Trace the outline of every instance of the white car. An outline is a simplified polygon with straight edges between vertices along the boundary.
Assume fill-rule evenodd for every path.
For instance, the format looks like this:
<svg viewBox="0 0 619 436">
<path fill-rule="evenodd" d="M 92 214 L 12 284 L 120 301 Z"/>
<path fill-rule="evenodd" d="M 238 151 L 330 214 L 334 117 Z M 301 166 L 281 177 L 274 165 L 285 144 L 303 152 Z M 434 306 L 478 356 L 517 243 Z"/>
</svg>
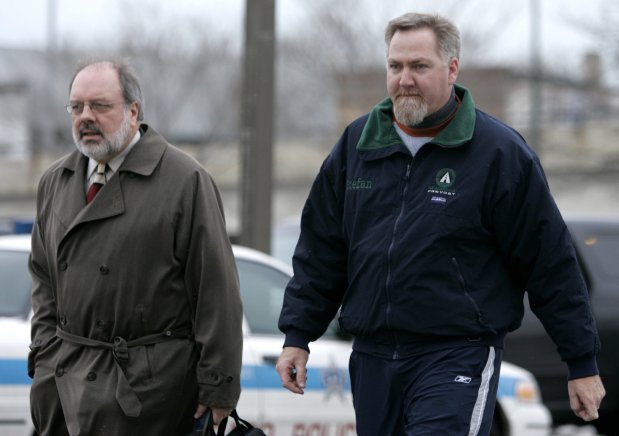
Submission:
<svg viewBox="0 0 619 436">
<path fill-rule="evenodd" d="M 245 311 L 244 329 L 245 337 L 242 376 L 242 393 L 238 408 L 240 416 L 261 427 L 270 436 L 352 436 L 356 434 L 355 423 L 348 371 L 348 360 L 351 350 L 351 341 L 340 336 L 333 325 L 320 340 L 312 344 L 308 370 L 307 390 L 303 396 L 293 394 L 283 388 L 274 367 L 275 362 L 281 351 L 284 336 L 276 328 L 285 287 L 291 275 L 291 269 L 285 264 L 271 257 L 251 249 L 235 246 L 234 251 L 237 262 Z M 0 436 L 33 435 L 29 409 L 29 390 L 31 382 L 26 373 L 26 362 L 30 337 L 30 278 L 27 268 L 30 239 L 28 235 L 0 236 Z M 551 419 L 548 410 L 542 405 L 536 381 L 528 371 L 504 362 L 501 371 L 493 435 L 527 436 L 550 435 Z"/>
</svg>

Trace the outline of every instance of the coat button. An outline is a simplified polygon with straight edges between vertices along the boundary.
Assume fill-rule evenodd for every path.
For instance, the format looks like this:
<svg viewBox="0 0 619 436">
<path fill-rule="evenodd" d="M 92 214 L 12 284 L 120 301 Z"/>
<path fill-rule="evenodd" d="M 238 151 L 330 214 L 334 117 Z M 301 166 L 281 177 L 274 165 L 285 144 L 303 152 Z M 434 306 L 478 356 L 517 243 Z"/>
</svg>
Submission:
<svg viewBox="0 0 619 436">
<path fill-rule="evenodd" d="M 67 324 L 67 320 L 65 316 L 61 316 L 60 319 L 60 323 L 63 327 L 64 326 Z"/>
<path fill-rule="evenodd" d="M 88 372 L 88 374 L 86 376 L 86 380 L 89 381 L 95 381 L 97 377 L 96 373 L 91 371 L 92 372 Z"/>
<path fill-rule="evenodd" d="M 100 274 L 101 273 L 103 275 L 107 275 L 109 272 L 109 267 L 106 265 L 104 264 L 99 267 Z"/>
<path fill-rule="evenodd" d="M 57 368 L 55 372 L 56 377 L 62 377 L 64 373 L 64 372 L 63 368 Z"/>
<path fill-rule="evenodd" d="M 67 264 L 65 261 L 61 261 L 58 266 L 59 270 L 64 271 L 66 270 L 68 265 Z"/>
<path fill-rule="evenodd" d="M 105 327 L 105 321 L 101 320 L 96 320 L 96 324 L 95 322 L 96 327 L 100 329 Z"/>
</svg>

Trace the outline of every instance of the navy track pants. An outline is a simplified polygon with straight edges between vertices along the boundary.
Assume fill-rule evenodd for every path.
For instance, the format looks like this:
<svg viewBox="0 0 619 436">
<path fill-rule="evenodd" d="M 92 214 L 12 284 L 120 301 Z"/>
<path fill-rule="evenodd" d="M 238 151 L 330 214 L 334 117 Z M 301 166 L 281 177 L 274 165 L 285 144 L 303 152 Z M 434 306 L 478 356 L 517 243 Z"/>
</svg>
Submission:
<svg viewBox="0 0 619 436">
<path fill-rule="evenodd" d="M 489 435 L 496 399 L 502 354 L 502 350 L 485 346 L 467 346 L 439 350 L 396 360 L 385 359 L 354 351 L 350 358 L 350 373 L 358 436 L 422 436 L 451 435 L 474 436 Z"/>
</svg>

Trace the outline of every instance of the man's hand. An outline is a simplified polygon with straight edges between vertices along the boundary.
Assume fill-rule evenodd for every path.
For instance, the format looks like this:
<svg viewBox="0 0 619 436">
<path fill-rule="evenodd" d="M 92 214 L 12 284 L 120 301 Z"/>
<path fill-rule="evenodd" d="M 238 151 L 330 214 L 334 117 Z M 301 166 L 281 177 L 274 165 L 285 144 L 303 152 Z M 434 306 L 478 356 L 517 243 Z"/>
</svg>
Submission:
<svg viewBox="0 0 619 436">
<path fill-rule="evenodd" d="M 214 425 L 218 425 L 223 419 L 229 416 L 232 411 L 232 409 L 221 408 L 211 407 Z M 194 415 L 194 419 L 198 419 L 206 412 L 207 406 L 205 405 L 199 404 Z"/>
<path fill-rule="evenodd" d="M 303 394 L 307 379 L 306 366 L 308 360 L 309 354 L 306 350 L 295 347 L 285 347 L 282 352 L 276 364 L 276 369 L 279 374 L 283 386 L 294 393 Z"/>
<path fill-rule="evenodd" d="M 599 418 L 598 410 L 601 402 L 606 393 L 600 378 L 597 374 L 596 376 L 573 379 L 568 381 L 568 390 L 571 409 L 573 410 L 576 415 L 585 421 L 591 421 Z"/>
</svg>

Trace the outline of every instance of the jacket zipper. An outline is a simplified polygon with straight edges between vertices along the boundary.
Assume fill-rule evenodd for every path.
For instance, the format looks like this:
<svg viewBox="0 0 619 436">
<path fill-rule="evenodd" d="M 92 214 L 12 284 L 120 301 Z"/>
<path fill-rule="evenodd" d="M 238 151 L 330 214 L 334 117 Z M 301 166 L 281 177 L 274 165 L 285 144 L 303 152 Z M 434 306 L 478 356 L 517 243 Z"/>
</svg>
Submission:
<svg viewBox="0 0 619 436">
<path fill-rule="evenodd" d="M 392 359 L 396 361 L 399 357 L 398 351 L 399 345 L 399 339 L 397 333 L 392 328 L 389 320 L 391 309 L 391 302 L 390 295 L 392 255 L 399 223 L 400 222 L 404 212 L 405 200 L 410 178 L 412 166 L 412 161 L 407 164 L 404 180 L 404 183 L 401 194 L 401 201 L 399 213 L 395 221 L 392 232 L 392 236 L 387 255 L 387 273 L 385 286 L 387 302 L 386 311 L 386 320 L 388 329 L 392 331 L 396 347 L 393 354 Z"/>
</svg>

